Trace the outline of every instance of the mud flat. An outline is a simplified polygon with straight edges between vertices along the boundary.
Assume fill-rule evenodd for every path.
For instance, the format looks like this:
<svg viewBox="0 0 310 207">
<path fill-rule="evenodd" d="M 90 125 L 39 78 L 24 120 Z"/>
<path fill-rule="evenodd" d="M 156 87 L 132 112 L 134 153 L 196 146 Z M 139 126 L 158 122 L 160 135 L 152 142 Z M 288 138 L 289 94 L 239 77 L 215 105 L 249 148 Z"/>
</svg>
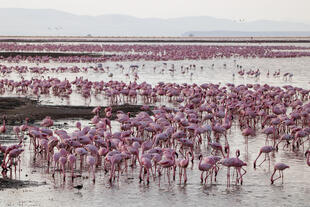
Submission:
<svg viewBox="0 0 310 207">
<path fill-rule="evenodd" d="M 74 56 L 81 57 L 85 56 L 98 57 L 103 57 L 114 56 L 112 55 L 105 55 L 98 53 L 79 53 L 61 52 L 23 52 L 14 52 L 0 51 L 0 57 L 4 57 L 5 58 L 9 57 L 22 56 L 28 56 L 32 57 L 43 56 L 47 56 L 55 58 L 69 56 Z"/>
<path fill-rule="evenodd" d="M 6 115 L 6 120 L 9 125 L 19 124 L 23 122 L 26 117 L 28 117 L 30 123 L 44 119 L 46 116 L 50 116 L 53 119 L 68 119 L 77 118 L 86 119 L 90 119 L 95 115 L 90 112 L 94 109 L 94 107 L 82 106 L 51 105 L 42 105 L 38 102 L 36 100 L 32 100 L 28 98 L 16 97 L 0 97 L 0 116 Z M 112 106 L 112 120 L 116 118 L 116 111 L 122 111 L 126 113 L 130 112 L 131 115 L 134 115 L 140 112 L 142 105 L 135 105 L 126 104 L 122 105 L 118 105 Z M 150 114 L 153 113 L 150 111 L 146 111 Z M 102 110 L 104 110 L 105 106 L 102 106 Z M 151 105 L 150 109 L 154 108 Z"/>
<path fill-rule="evenodd" d="M 40 183 L 33 181 L 28 180 L 24 181 L 20 180 L 6 179 L 0 178 L 0 191 L 6 189 L 12 188 L 17 189 L 28 187 L 33 187 L 43 185 L 47 184 L 45 183 Z"/>
</svg>

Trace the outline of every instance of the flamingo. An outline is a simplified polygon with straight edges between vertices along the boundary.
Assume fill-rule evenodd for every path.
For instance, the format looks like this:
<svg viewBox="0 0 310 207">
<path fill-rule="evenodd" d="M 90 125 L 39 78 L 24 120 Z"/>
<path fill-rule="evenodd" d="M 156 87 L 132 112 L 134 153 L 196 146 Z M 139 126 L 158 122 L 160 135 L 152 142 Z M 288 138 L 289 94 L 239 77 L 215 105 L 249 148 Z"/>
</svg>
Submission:
<svg viewBox="0 0 310 207">
<path fill-rule="evenodd" d="M 10 164 L 11 166 L 14 162 L 13 161 L 13 159 L 19 158 L 19 156 L 24 150 L 25 149 L 16 148 L 18 149 L 14 149 L 9 152 L 9 156 Z M 15 166 L 15 175 L 16 173 L 16 164 L 14 164 Z M 20 165 L 20 160 L 18 160 L 18 161 L 19 167 Z M 19 168 L 19 173 L 20 171 L 20 167 Z"/>
<path fill-rule="evenodd" d="M 198 157 L 200 161 L 198 165 L 198 168 L 201 172 L 202 170 L 201 175 L 201 183 L 205 182 L 205 185 L 207 180 L 207 179 L 210 174 L 210 170 L 212 170 L 212 164 L 208 162 L 206 162 L 208 161 L 201 156 L 203 155 L 199 155 L 199 157 Z M 206 172 L 206 176 L 204 180 L 203 178 L 203 175 L 205 171 Z"/>
<path fill-rule="evenodd" d="M 247 166 L 247 163 L 246 163 L 239 159 L 240 154 L 240 150 L 238 148 L 236 151 L 236 156 L 234 161 L 234 165 L 232 165 L 236 168 L 237 174 L 236 183 L 238 183 L 240 179 L 241 182 L 240 183 L 242 186 L 243 182 L 243 177 L 247 172 L 243 167 L 243 166 Z M 241 170 L 241 168 L 244 172 L 242 175 Z M 238 173 L 240 177 L 238 179 Z"/>
<path fill-rule="evenodd" d="M 93 177 L 93 182 L 95 182 L 95 166 L 96 160 L 94 156 L 90 155 L 89 154 L 86 158 L 86 161 L 89 166 L 89 174 L 91 170 L 92 171 Z"/>
<path fill-rule="evenodd" d="M 192 155 L 192 154 L 189 150 L 186 155 L 186 158 L 181 160 L 178 162 L 179 170 L 180 170 L 179 173 L 180 183 L 181 185 L 182 173 L 182 168 L 184 171 L 184 183 L 188 182 L 187 181 L 187 177 L 186 168 L 188 167 L 189 161 L 189 155 L 193 156 Z"/>
<path fill-rule="evenodd" d="M 310 150 L 308 150 L 305 152 L 305 156 L 307 157 L 307 164 L 310 168 Z"/>
<path fill-rule="evenodd" d="M 121 167 L 120 166 L 120 164 L 123 159 L 122 155 L 120 154 L 122 153 L 118 153 L 113 155 L 112 155 L 110 160 L 111 162 L 111 171 L 110 175 L 109 182 L 112 183 L 112 178 L 116 179 L 115 178 L 115 169 L 117 164 L 118 168 Z M 118 173 L 121 171 L 118 169 Z M 119 179 L 119 175 L 118 175 L 118 179 Z"/>
<path fill-rule="evenodd" d="M 284 178 L 283 174 L 283 170 L 286 170 L 284 169 L 289 168 L 289 166 L 283 163 L 276 163 L 274 167 L 274 171 L 271 177 L 271 184 L 275 183 L 273 182 L 280 178 L 282 178 L 282 185 L 283 183 L 283 178 Z M 274 179 L 273 178 L 277 170 L 279 171 L 279 177 L 278 177 Z"/>
<path fill-rule="evenodd" d="M 76 156 L 72 154 L 71 153 L 68 157 L 68 159 L 69 165 L 71 169 L 72 181 L 74 178 L 74 170 L 73 165 L 75 164 L 76 160 Z"/>
<path fill-rule="evenodd" d="M 169 185 L 170 183 L 170 168 L 174 166 L 175 164 L 175 154 L 178 158 L 178 154 L 174 151 L 172 152 L 166 152 L 165 158 L 159 162 L 160 166 L 166 169 L 167 169 L 167 174 Z"/>
<path fill-rule="evenodd" d="M 142 155 L 140 159 L 138 160 L 142 160 L 140 162 L 141 167 L 140 170 L 140 182 L 142 181 L 141 177 L 142 169 L 146 170 L 147 176 L 147 184 L 149 184 L 149 181 L 150 169 L 154 180 L 154 177 L 152 167 L 151 157 L 150 156 Z M 143 173 L 143 180 L 144 182 L 145 173 Z"/>
<path fill-rule="evenodd" d="M 275 150 L 276 149 L 272 146 L 264 146 L 260 148 L 260 151 L 257 157 L 254 162 L 254 170 L 256 167 L 256 162 L 262 153 L 265 153 L 265 157 L 263 161 L 259 164 L 259 166 L 263 164 L 262 163 L 266 161 L 266 156 L 268 156 L 268 159 L 270 162 L 269 153 Z"/>
<path fill-rule="evenodd" d="M 4 114 L 3 119 L 3 124 L 0 128 L 0 133 L 3 134 L 6 132 L 6 128 L 5 121 L 6 117 Z"/>
<path fill-rule="evenodd" d="M 62 156 L 59 158 L 59 162 L 62 169 L 63 177 L 64 182 L 65 180 L 66 175 L 65 170 L 65 166 L 67 162 L 67 157 Z"/>
</svg>

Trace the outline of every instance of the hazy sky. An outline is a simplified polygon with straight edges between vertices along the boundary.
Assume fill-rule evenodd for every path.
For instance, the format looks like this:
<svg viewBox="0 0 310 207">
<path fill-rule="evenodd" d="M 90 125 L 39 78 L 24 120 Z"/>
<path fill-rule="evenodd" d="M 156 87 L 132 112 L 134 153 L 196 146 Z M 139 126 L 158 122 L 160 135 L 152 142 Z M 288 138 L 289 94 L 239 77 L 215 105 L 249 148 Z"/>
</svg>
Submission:
<svg viewBox="0 0 310 207">
<path fill-rule="evenodd" d="M 247 21 L 261 19 L 277 20 L 296 21 L 307 23 L 310 23 L 310 0 L 0 0 L 0 8 L 47 8 L 60 10 L 76 14 L 96 15 L 109 14 L 123 14 L 132 15 L 138 17 L 156 17 L 165 18 L 185 16 L 209 16 L 232 19 L 235 20 L 245 19 Z"/>
</svg>

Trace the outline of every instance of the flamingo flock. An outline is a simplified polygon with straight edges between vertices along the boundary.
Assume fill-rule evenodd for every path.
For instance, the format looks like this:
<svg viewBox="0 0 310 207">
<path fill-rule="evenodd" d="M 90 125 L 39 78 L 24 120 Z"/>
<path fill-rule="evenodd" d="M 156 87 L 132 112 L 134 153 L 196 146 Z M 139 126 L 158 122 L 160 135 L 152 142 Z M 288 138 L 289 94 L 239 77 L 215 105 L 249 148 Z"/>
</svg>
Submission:
<svg viewBox="0 0 310 207">
<path fill-rule="evenodd" d="M 196 182 L 188 176 L 195 168 L 202 174 L 196 178 L 203 186 L 222 182 L 217 176 L 225 170 L 227 187 L 229 188 L 233 182 L 237 185 L 243 185 L 245 178 L 249 176 L 248 167 L 258 170 L 268 168 L 262 164 L 268 160 L 269 168 L 271 164 L 270 154 L 276 155 L 280 152 L 305 152 L 307 166 L 310 166 L 310 115 L 309 90 L 287 84 L 281 87 L 264 84 L 246 84 L 180 83 L 158 82 L 154 85 L 140 80 L 138 72 L 146 66 L 131 65 L 126 76 L 132 76 L 135 80 L 125 81 L 118 80 L 112 68 L 102 66 L 102 62 L 108 62 L 150 60 L 154 61 L 189 60 L 238 57 L 249 58 L 278 58 L 310 56 L 307 47 L 285 46 L 218 46 L 196 45 L 93 45 L 81 44 L 73 45 L 51 44 L 22 44 L 0 43 L 0 50 L 8 52 L 70 52 L 101 53 L 100 58 L 86 55 L 53 57 L 47 55 L 35 57 L 20 55 L 1 58 L 0 72 L 3 77 L 0 81 L 0 94 L 10 93 L 25 96 L 53 95 L 55 97 L 70 97 L 74 91 L 86 99 L 101 95 L 108 100 L 108 107 L 98 106 L 91 111 L 93 118 L 84 126 L 77 120 L 73 131 L 56 128 L 54 119 L 48 116 L 38 124 L 28 124 L 28 118 L 24 124 L 12 128 L 20 143 L 12 145 L 0 145 L 3 158 L 1 165 L 3 177 L 12 177 L 14 167 L 20 166 L 21 158 L 27 144 L 34 154 L 34 158 L 40 161 L 52 179 L 60 175 L 65 182 L 68 178 L 73 181 L 87 171 L 90 179 L 94 182 L 98 179 L 97 172 L 102 172 L 111 185 L 119 181 L 121 175 L 128 175 L 132 169 L 138 169 L 137 181 L 145 183 L 157 182 L 160 186 L 164 176 L 169 185 L 175 181 L 181 184 Z M 37 75 L 68 72 L 77 74 L 90 72 L 107 73 L 108 79 L 93 81 L 84 76 L 76 77 L 72 80 L 65 78 L 43 77 L 20 78 L 20 80 L 5 78 L 11 73 L 22 75 L 29 72 Z M 194 64 L 178 68 L 173 65 L 169 69 L 164 62 L 160 68 L 154 67 L 153 71 L 164 75 L 165 70 L 172 74 L 178 72 L 192 76 L 194 70 L 198 70 L 199 66 Z M 124 103 L 136 104 L 142 102 L 141 112 L 135 115 L 118 111 L 112 113 L 112 105 Z M 266 183 L 274 184 L 278 179 L 283 178 L 283 171 L 290 168 L 286 163 L 276 163 L 266 179 Z M 264 143 L 258 150 L 254 163 L 249 163 L 247 158 L 250 139 L 262 139 Z M 258 78 L 263 72 L 259 69 L 245 69 L 237 64 L 238 73 L 240 77 Z M 231 131 L 233 126 L 237 127 L 245 142 L 246 148 L 242 150 L 235 146 Z M 93 67 L 66 66 L 54 67 L 38 66 L 42 63 L 100 63 Z M 24 62 L 38 64 L 34 67 L 26 66 L 7 66 L 8 63 L 21 63 Z M 5 116 L 3 116 L 3 123 L 0 129 L 1 134 L 8 133 Z M 283 79 L 289 81 L 293 73 L 283 73 Z M 276 70 L 273 75 L 274 79 L 281 77 L 281 70 Z M 125 66 L 117 63 L 117 69 L 124 71 Z M 112 126 L 112 117 L 116 117 L 116 126 Z M 110 56 L 104 56 L 105 52 L 116 53 Z M 231 156 L 232 148 L 237 149 Z M 155 108 L 150 111 L 151 104 Z M 30 139 L 25 144 L 25 138 Z M 200 66 L 202 71 L 205 66 Z M 275 177 L 278 170 L 279 176 Z"/>
<path fill-rule="evenodd" d="M 217 58 L 244 57 L 242 58 L 285 58 L 306 57 L 310 56 L 309 47 L 287 46 L 245 46 L 201 45 L 165 45 L 121 44 L 116 44 L 108 45 L 104 44 L 100 45 L 88 44 L 69 45 L 59 44 L 31 44 L 9 43 L 0 43 L 0 50 L 4 52 L 10 52 L 10 56 L 0 56 L 0 60 L 7 62 L 12 62 L 19 63 L 25 61 L 33 63 L 46 63 L 50 62 L 73 63 L 94 63 L 110 61 L 116 62 L 127 61 L 136 61 L 143 60 L 147 61 L 190 60 L 201 60 Z M 64 54 L 68 53 L 66 56 L 52 57 L 54 52 L 63 52 Z M 39 54 L 36 56 L 31 56 L 23 55 L 23 52 L 35 52 Z M 88 53 L 95 54 L 97 56 L 92 56 Z M 13 56 L 13 52 L 17 52 L 17 54 Z M 80 55 L 69 55 L 75 53 Z"/>
<path fill-rule="evenodd" d="M 165 101 L 179 103 L 177 104 L 184 103 L 184 100 L 192 90 L 190 85 L 185 84 L 167 83 L 159 82 L 154 86 L 146 82 L 138 83 L 139 77 L 136 69 L 132 69 L 131 74 L 134 78 L 134 80 L 127 83 L 123 81 L 114 80 L 106 81 L 92 81 L 82 76 L 78 77 L 76 76 L 74 80 L 69 81 L 68 79 L 54 78 L 49 76 L 46 78 L 42 77 L 27 79 L 23 78 L 20 80 L 11 80 L 7 78 L 0 79 L 0 94 L 4 94 L 29 95 L 33 97 L 38 97 L 41 95 L 52 95 L 55 97 L 69 98 L 73 92 L 80 95 L 85 98 L 89 98 L 93 95 L 94 96 L 102 95 L 107 99 L 109 104 L 132 103 L 136 103 L 138 102 L 148 104 Z M 310 90 L 299 88 L 295 88 L 289 85 L 283 86 L 287 93 L 285 96 L 295 94 L 294 89 L 301 93 L 303 99 L 308 96 Z M 8 67 L 0 65 L 0 71 L 4 68 L 4 74 L 11 70 L 12 73 L 12 68 L 16 69 L 22 76 L 24 70 L 28 70 L 28 67 Z M 62 66 L 62 69 L 73 71 L 78 73 L 82 70 L 77 67 L 67 68 Z M 41 68 L 36 68 L 37 71 L 53 70 L 55 69 Z M 214 90 L 207 90 L 207 96 L 213 95 Z M 249 84 L 249 87 L 260 87 L 253 84 Z M 195 65 L 191 65 L 187 68 L 195 68 Z M 110 73 L 107 77 L 112 77 L 114 73 Z M 117 68 L 124 68 L 120 63 Z M 207 87 L 204 83 L 201 87 Z M 57 68 L 55 73 L 59 72 Z M 129 76 L 129 72 L 125 74 Z M 85 67 L 83 70 L 87 70 Z M 244 70 L 238 72 L 244 72 Z"/>
<path fill-rule="evenodd" d="M 262 146 L 257 157 L 254 162 L 254 169 L 259 158 L 263 152 L 266 156 L 259 166 L 268 159 L 270 163 L 269 152 L 277 153 L 282 141 L 286 141 L 282 149 L 295 151 L 305 147 L 310 141 L 310 113 L 309 92 L 303 94 L 301 89 L 288 86 L 283 88 L 266 85 L 238 85 L 228 84 L 224 86 L 216 84 L 204 84 L 200 85 L 161 83 L 155 86 L 157 93 L 179 103 L 178 107 L 159 106 L 152 110 L 152 116 L 142 111 L 133 117 L 120 111 L 116 114 L 120 127 L 113 134 L 111 124 L 111 107 L 105 108 L 97 107 L 92 111 L 94 115 L 89 126 L 82 127 L 80 122 L 76 122 L 76 130 L 70 134 L 64 130 L 53 130 L 54 121 L 50 117 L 46 117 L 39 126 L 22 125 L 14 128 L 16 132 L 26 131 L 35 154 L 43 157 L 49 168 L 53 168 L 52 176 L 61 169 L 64 181 L 67 176 L 66 172 L 71 170 L 71 179 L 75 178 L 77 172 L 82 172 L 87 169 L 92 175 L 92 180 L 95 181 L 95 173 L 100 169 L 109 174 L 109 180 L 112 184 L 122 174 L 127 173 L 129 167 L 134 168 L 140 166 L 139 180 L 148 183 L 157 179 L 159 183 L 161 175 L 167 176 L 169 183 L 176 178 L 176 172 L 179 167 L 179 182 L 188 183 L 187 175 L 189 166 L 193 167 L 197 157 L 199 161 L 197 168 L 201 171 L 200 181 L 206 185 L 208 177 L 216 182 L 217 175 L 221 170 L 222 166 L 227 167 L 227 187 L 231 182 L 231 168 L 237 173 L 235 183 L 243 184 L 243 178 L 246 174 L 246 168 L 250 164 L 240 159 L 240 150 L 236 151 L 235 157 L 230 157 L 230 129 L 234 121 L 238 124 L 246 141 L 249 136 L 254 136 L 258 133 L 266 134 L 266 146 Z M 23 138 L 19 144 L 7 147 L 0 146 L 5 158 L 2 165 L 4 177 L 22 151 Z M 283 163 L 279 163 L 274 166 L 274 171 L 271 177 L 271 183 L 280 178 L 283 183 L 283 170 L 290 167 Z M 212 150 L 207 157 L 197 153 L 197 149 L 201 148 L 203 144 L 207 144 Z M 279 178 L 274 178 L 275 172 L 279 170 Z M 3 124 L 1 129 L 5 127 L 5 117 L 3 117 Z M 306 154 L 309 165 L 309 150 Z M 142 88 L 137 88 L 139 92 L 146 90 Z M 176 101 L 181 97 L 183 101 Z M 4 128 L 1 133 L 7 132 Z M 76 162 L 80 162 L 79 168 Z M 287 113 L 289 107 L 291 112 Z"/>
</svg>

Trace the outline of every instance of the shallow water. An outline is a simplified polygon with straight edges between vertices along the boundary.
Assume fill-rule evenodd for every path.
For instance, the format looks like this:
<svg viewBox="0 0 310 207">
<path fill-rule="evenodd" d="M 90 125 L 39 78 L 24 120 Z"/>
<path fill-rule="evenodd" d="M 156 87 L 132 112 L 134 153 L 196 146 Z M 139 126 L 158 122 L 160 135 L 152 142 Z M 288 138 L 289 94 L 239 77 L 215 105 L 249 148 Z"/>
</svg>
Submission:
<svg viewBox="0 0 310 207">
<path fill-rule="evenodd" d="M 241 159 L 248 163 L 247 173 L 244 177 L 244 182 L 242 186 L 233 184 L 229 189 L 226 185 L 226 167 L 221 167 L 217 180 L 211 187 L 210 182 L 205 186 L 200 184 L 200 172 L 197 168 L 198 164 L 198 154 L 209 155 L 210 149 L 205 141 L 195 152 L 196 159 L 193 168 L 190 163 L 188 170 L 188 183 L 179 185 L 178 179 L 169 185 L 166 176 L 162 176 L 160 184 L 157 178 L 148 185 L 144 183 L 139 183 L 138 175 L 139 169 L 129 169 L 128 173 L 124 173 L 119 180 L 112 185 L 109 184 L 108 177 L 99 167 L 96 172 L 96 182 L 94 183 L 88 178 L 89 173 L 84 170 L 82 176 L 77 178 L 73 182 L 69 178 L 64 182 L 60 173 L 56 172 L 54 180 L 47 170 L 47 163 L 37 156 L 35 160 L 33 152 L 29 147 L 29 139 L 26 140 L 25 152 L 21 155 L 22 171 L 15 179 L 36 181 L 47 184 L 38 186 L 19 189 L 4 189 L 0 194 L 0 206 L 127 206 L 201 206 L 205 205 L 230 206 L 309 206 L 310 200 L 310 169 L 307 165 L 303 149 L 294 153 L 287 149 L 282 150 L 282 145 L 277 153 L 271 155 L 270 168 L 267 161 L 255 170 L 253 168 L 253 162 L 258 154 L 260 147 L 265 145 L 265 135 L 259 133 L 254 137 L 249 137 L 247 145 L 238 125 L 233 125 L 228 135 L 232 156 L 237 148 L 241 151 Z M 138 73 L 140 77 L 139 82 L 146 81 L 154 86 L 158 81 L 182 83 L 231 83 L 239 84 L 252 83 L 268 84 L 277 86 L 290 85 L 309 89 L 310 66 L 310 57 L 298 58 L 265 59 L 251 58 L 220 59 L 187 61 L 166 61 L 167 66 L 163 66 L 163 62 L 124 62 L 125 70 L 116 69 L 116 63 L 104 63 L 103 68 L 109 66 L 111 71 L 114 75 L 112 79 L 127 82 L 134 80 L 125 76 L 130 65 L 136 64 L 140 66 Z M 105 105 L 109 103 L 101 97 L 92 96 L 91 101 L 83 99 L 79 94 L 74 94 L 68 99 L 40 96 L 42 103 L 80 105 Z M 64 73 L 60 74 L 52 73 L 43 74 L 44 77 L 50 76 L 72 80 L 77 76 L 84 76 L 93 81 L 100 80 L 109 81 L 108 73 L 89 73 Z M 272 173 L 274 164 L 282 161 L 291 167 L 284 171 L 284 184 L 277 180 L 274 185 L 270 185 L 270 177 Z M 240 77 L 237 72 L 237 64 L 242 65 L 245 70 L 254 69 L 261 69 L 261 78 Z M 55 123 L 54 129 L 59 128 L 73 132 L 76 120 L 60 120 Z M 281 73 L 290 72 L 294 74 L 292 80 L 284 80 L 282 76 L 277 78 L 273 77 L 272 73 L 281 69 Z M 183 64 L 185 68 L 191 64 L 196 64 L 196 70 L 191 70 L 186 74 L 180 74 L 180 68 Z M 39 65 L 48 67 L 65 66 L 73 66 L 73 64 L 65 64 L 50 63 Z M 9 74 L 2 78 L 17 79 L 21 77 L 15 74 Z M 113 121 L 112 126 L 113 131 L 119 130 L 119 124 Z M 177 70 L 173 74 L 168 71 L 173 63 Z M 17 141 L 10 134 L 10 139 L 4 142 L 9 144 Z M 78 190 L 72 186 L 83 184 L 83 188 Z M 95 66 L 95 64 L 75 64 L 79 66 Z M 27 79 L 31 78 L 33 74 L 28 73 L 23 77 Z M 79 120 L 84 125 L 88 124 L 89 120 Z M 310 147 L 310 143 L 305 143 L 305 150 Z M 35 66 L 34 64 L 19 63 L 23 65 Z M 265 76 L 269 69 L 270 77 Z M 258 162 L 264 160 L 262 155 Z M 33 75 L 39 78 L 43 75 Z M 4 143 L 3 139 L 0 139 L 0 143 Z M 205 68 L 201 71 L 200 66 Z M 152 70 L 156 66 L 156 71 Z M 163 74 L 160 69 L 164 69 Z"/>
<path fill-rule="evenodd" d="M 50 173 L 47 172 L 47 162 L 37 155 L 35 162 L 33 151 L 28 149 L 29 144 L 28 140 L 21 158 L 22 171 L 19 175 L 17 172 L 17 179 L 34 181 L 47 184 L 36 187 L 31 187 L 19 189 L 6 189 L 1 192 L 1 198 L 6 198 L 0 200 L 0 206 L 87 206 L 85 205 L 94 206 L 118 206 L 122 205 L 131 206 L 142 206 L 146 205 L 153 206 L 199 206 L 207 204 L 221 206 L 228 205 L 235 206 L 239 205 L 246 206 L 263 206 L 267 205 L 282 206 L 308 206 L 310 199 L 309 195 L 310 191 L 310 181 L 308 178 L 310 174 L 310 169 L 306 164 L 306 160 L 303 151 L 295 152 L 280 149 L 279 152 L 272 154 L 270 165 L 273 166 L 277 162 L 284 162 L 291 167 L 284 171 L 284 184 L 276 181 L 274 185 L 270 185 L 270 177 L 273 171 L 272 167 L 269 168 L 268 161 L 254 171 L 253 166 L 253 162 L 258 154 L 259 148 L 265 144 L 265 138 L 262 134 L 248 139 L 248 151 L 246 151 L 245 139 L 241 134 L 239 127 L 233 126 L 228 135 L 232 153 L 238 148 L 241 150 L 241 159 L 247 162 L 248 166 L 246 167 L 247 173 L 244 177 L 244 182 L 242 186 L 236 185 L 232 181 L 232 186 L 227 189 L 226 182 L 226 168 L 222 167 L 217 177 L 217 181 L 210 185 L 210 179 L 206 186 L 200 184 L 200 172 L 197 167 L 198 161 L 196 158 L 193 168 L 190 163 L 188 170 L 188 183 L 180 185 L 177 176 L 175 181 L 169 185 L 166 176 L 162 176 L 160 184 L 157 177 L 154 183 L 152 180 L 148 186 L 146 183 L 139 183 L 138 175 L 139 169 L 129 169 L 128 173 L 121 175 L 120 180 L 112 185 L 109 184 L 108 177 L 100 168 L 96 170 L 96 182 L 94 183 L 88 178 L 89 174 L 85 169 L 81 177 L 76 178 L 73 182 L 68 176 L 66 181 L 62 181 L 62 175 L 57 171 L 55 175 L 55 179 L 52 178 L 50 168 Z M 75 120 L 60 120 L 55 123 L 56 128 L 61 128 L 71 132 L 74 130 Z M 210 154 L 210 150 L 205 143 L 201 145 L 201 149 L 195 151 L 196 157 L 201 153 L 205 155 Z M 119 129 L 119 124 L 113 121 L 112 126 L 113 131 Z M 83 189 L 79 190 L 72 187 L 83 184 Z M 82 125 L 88 124 L 88 121 L 82 121 Z M 263 160 L 263 155 L 258 162 Z M 80 174 L 78 169 L 76 174 Z"/>
<path fill-rule="evenodd" d="M 234 83 L 235 85 L 251 83 L 266 84 L 277 86 L 291 85 L 297 87 L 301 87 L 306 89 L 310 89 L 310 72 L 309 68 L 310 62 L 310 57 L 301 57 L 299 58 L 243 58 L 221 58 L 209 60 L 192 60 L 156 62 L 152 61 L 120 62 L 111 62 L 103 63 L 103 68 L 110 68 L 104 72 L 96 72 L 92 71 L 76 73 L 71 73 L 67 72 L 61 73 L 57 73 L 49 72 L 41 74 L 34 74 L 29 72 L 21 75 L 26 79 L 48 77 L 56 77 L 62 80 L 67 79 L 71 81 L 78 77 L 83 77 L 91 81 L 103 81 L 107 82 L 111 80 L 117 80 L 127 83 L 134 81 L 134 77 L 130 69 L 130 65 L 139 65 L 139 69 L 136 71 L 139 76 L 137 83 L 141 83 L 145 81 L 154 86 L 160 81 L 165 82 L 186 83 L 190 84 L 215 83 L 219 83 L 223 84 L 230 83 Z M 39 99 L 42 104 L 73 105 L 87 105 L 91 106 L 104 105 L 108 105 L 108 102 L 104 98 L 103 94 L 92 94 L 90 99 L 87 100 L 73 90 L 73 94 L 69 98 L 57 97 L 50 95 L 40 95 Z M 48 68 L 64 66 L 71 67 L 75 65 L 79 67 L 86 67 L 95 66 L 98 64 L 84 63 L 75 64 L 69 63 L 47 63 L 38 65 L 44 67 Z M 237 65 L 241 65 L 245 71 L 260 69 L 261 76 L 256 78 L 245 75 L 243 77 L 239 75 Z M 12 73 L 4 76 L 3 78 L 20 80 L 22 76 Z M 191 65 L 195 64 L 197 69 L 190 69 L 184 74 L 181 73 L 181 66 L 185 68 Z M 292 73 L 293 77 L 289 79 L 282 78 L 284 73 Z M 37 64 L 25 63 L 19 63 L 19 65 L 26 65 L 33 68 Z M 273 73 L 280 70 L 281 74 L 280 77 L 273 77 Z M 123 64 L 124 70 L 119 69 L 115 64 Z M 4 63 L 10 66 L 18 65 L 15 63 Z M 4 95 L 12 96 L 16 96 L 16 94 L 7 93 Z M 174 64 L 175 72 L 171 72 L 172 65 Z M 113 77 L 108 77 L 109 73 L 113 73 Z M 266 74 L 269 70 L 270 74 L 268 78 Z M 137 104 L 142 104 L 141 99 Z M 30 97 L 38 98 L 30 94 Z M 167 62 L 167 65 L 162 64 Z"/>
</svg>

